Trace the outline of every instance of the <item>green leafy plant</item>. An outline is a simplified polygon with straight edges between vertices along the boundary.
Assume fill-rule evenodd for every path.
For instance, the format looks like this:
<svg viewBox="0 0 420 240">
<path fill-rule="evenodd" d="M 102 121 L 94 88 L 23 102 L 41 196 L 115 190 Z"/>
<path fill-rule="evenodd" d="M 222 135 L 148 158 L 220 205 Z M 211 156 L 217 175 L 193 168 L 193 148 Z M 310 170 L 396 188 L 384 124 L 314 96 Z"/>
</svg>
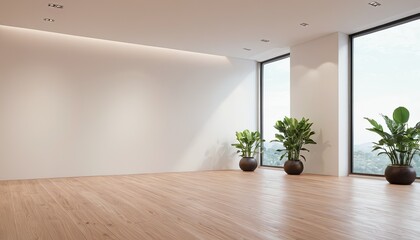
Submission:
<svg viewBox="0 0 420 240">
<path fill-rule="evenodd" d="M 261 139 L 261 135 L 258 131 L 252 132 L 248 130 L 241 131 L 237 132 L 236 133 L 236 138 L 238 142 L 239 143 L 230 144 L 233 146 L 237 148 L 237 153 L 239 153 L 241 157 L 254 157 L 255 154 L 263 151 L 262 143 L 266 140 Z"/>
<path fill-rule="evenodd" d="M 286 116 L 283 121 L 279 120 L 276 122 L 274 128 L 280 132 L 274 135 L 276 139 L 270 142 L 279 142 L 283 144 L 284 149 L 279 149 L 275 151 L 281 152 L 285 152 L 280 156 L 280 160 L 287 156 L 288 160 L 300 160 L 301 156 L 306 162 L 306 158 L 300 154 L 301 151 L 305 151 L 309 152 L 310 151 L 302 146 L 309 144 L 316 144 L 316 142 L 310 138 L 316 133 L 310 129 L 313 123 L 309 122 L 309 119 L 303 118 L 299 121 L 295 118 L 290 118 Z"/>
<path fill-rule="evenodd" d="M 377 142 L 373 142 L 373 147 L 372 151 L 379 151 L 378 155 L 386 154 L 389 158 L 391 162 L 391 165 L 407 166 L 411 166 L 412 160 L 415 155 L 420 153 L 420 122 L 415 125 L 415 127 L 408 127 L 407 123 L 410 115 L 409 111 L 404 107 L 399 107 L 394 110 L 392 119 L 385 115 L 381 115 L 385 122 L 390 133 L 384 131 L 383 127 L 379 123 L 372 119 L 364 117 L 373 127 L 366 129 L 377 134 L 382 138 Z"/>
</svg>

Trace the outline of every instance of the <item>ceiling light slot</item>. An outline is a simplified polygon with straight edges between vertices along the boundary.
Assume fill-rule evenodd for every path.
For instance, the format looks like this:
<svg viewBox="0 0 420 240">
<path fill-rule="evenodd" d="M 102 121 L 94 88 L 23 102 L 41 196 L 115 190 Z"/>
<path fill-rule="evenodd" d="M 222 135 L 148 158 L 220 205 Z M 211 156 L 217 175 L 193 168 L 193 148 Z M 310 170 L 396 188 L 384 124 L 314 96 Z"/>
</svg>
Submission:
<svg viewBox="0 0 420 240">
<path fill-rule="evenodd" d="M 53 8 L 62 9 L 63 9 L 64 6 L 59 4 L 51 3 L 49 3 L 48 6 Z"/>
<path fill-rule="evenodd" d="M 47 22 L 54 22 L 55 20 L 51 18 L 44 18 L 43 20 Z"/>
<path fill-rule="evenodd" d="M 310 25 L 307 23 L 300 23 L 301 26 L 306 27 Z"/>
<path fill-rule="evenodd" d="M 381 3 L 374 1 L 373 1 L 368 4 L 374 7 L 378 7 L 381 6 Z"/>
</svg>

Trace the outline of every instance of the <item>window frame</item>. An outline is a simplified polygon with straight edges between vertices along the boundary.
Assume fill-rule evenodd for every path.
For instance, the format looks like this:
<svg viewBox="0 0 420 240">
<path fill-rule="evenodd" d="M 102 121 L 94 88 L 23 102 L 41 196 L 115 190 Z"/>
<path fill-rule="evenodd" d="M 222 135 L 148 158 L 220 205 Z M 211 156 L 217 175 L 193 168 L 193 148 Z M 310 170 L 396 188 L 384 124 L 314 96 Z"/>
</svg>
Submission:
<svg viewBox="0 0 420 240">
<path fill-rule="evenodd" d="M 264 113 L 263 107 L 264 103 L 264 93 L 263 89 L 264 85 L 264 65 L 274 62 L 282 60 L 288 58 L 290 58 L 290 53 L 288 53 L 260 62 L 259 65 L 260 72 L 259 77 L 259 89 L 260 89 L 259 93 L 260 97 L 259 98 L 260 102 L 259 107 L 259 129 L 261 134 L 261 138 L 264 139 L 263 131 L 264 127 L 263 125 Z M 264 153 L 259 153 L 260 162 L 260 166 L 264 167 L 277 168 L 283 168 L 283 166 L 264 165 L 263 162 Z"/>
<path fill-rule="evenodd" d="M 384 177 L 384 174 L 359 173 L 353 172 L 353 163 L 354 155 L 353 157 L 354 135 L 353 119 L 354 107 L 353 101 L 354 99 L 354 73 L 353 75 L 354 67 L 354 44 L 353 42 L 355 38 L 359 37 L 373 33 L 383 30 L 401 25 L 416 20 L 420 20 L 420 13 L 419 13 L 393 21 L 384 24 L 349 35 L 350 51 L 350 111 L 350 148 L 349 174 L 356 175 L 369 176 L 380 177 Z M 419 175 L 416 179 L 420 179 Z"/>
</svg>

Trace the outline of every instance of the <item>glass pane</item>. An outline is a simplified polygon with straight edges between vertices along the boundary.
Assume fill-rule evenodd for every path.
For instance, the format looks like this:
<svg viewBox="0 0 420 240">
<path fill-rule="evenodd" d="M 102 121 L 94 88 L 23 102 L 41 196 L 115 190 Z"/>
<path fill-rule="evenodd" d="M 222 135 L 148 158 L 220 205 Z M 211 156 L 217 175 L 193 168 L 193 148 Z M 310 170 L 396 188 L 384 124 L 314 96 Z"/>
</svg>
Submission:
<svg viewBox="0 0 420 240">
<path fill-rule="evenodd" d="M 380 139 L 377 135 L 366 130 L 370 125 L 363 117 L 373 118 L 386 128 L 385 124 L 380 114 L 392 117 L 393 110 L 397 107 L 404 106 L 410 110 L 410 117 L 409 126 L 414 126 L 420 119 L 420 19 L 407 23 L 359 37 L 353 38 L 353 169 L 353 173 L 376 174 L 383 175 L 386 167 L 390 162 L 385 155 L 377 156 L 377 152 L 371 152 L 372 142 Z M 420 173 L 420 159 L 416 156 L 414 163 L 417 173 Z"/>
<path fill-rule="evenodd" d="M 281 156 L 275 151 L 283 146 L 277 143 L 270 143 L 270 141 L 274 139 L 274 136 L 277 130 L 273 127 L 276 121 L 284 118 L 284 116 L 289 116 L 290 112 L 290 58 L 288 57 L 276 61 L 267 63 L 262 65 L 263 77 L 263 86 L 262 90 L 263 102 L 263 128 L 262 130 L 263 136 L 266 141 L 265 145 L 266 149 L 263 155 L 262 165 L 269 166 L 282 166 L 285 160 L 280 162 L 279 157 Z"/>
</svg>

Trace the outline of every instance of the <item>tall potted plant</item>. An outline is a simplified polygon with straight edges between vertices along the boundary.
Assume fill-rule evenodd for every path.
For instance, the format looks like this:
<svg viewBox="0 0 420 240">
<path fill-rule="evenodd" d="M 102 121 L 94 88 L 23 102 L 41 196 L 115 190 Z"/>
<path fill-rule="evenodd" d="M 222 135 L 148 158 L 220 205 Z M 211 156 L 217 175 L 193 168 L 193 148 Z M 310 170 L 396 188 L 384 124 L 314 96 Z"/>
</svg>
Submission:
<svg viewBox="0 0 420 240">
<path fill-rule="evenodd" d="M 279 149 L 276 151 L 284 153 L 280 156 L 280 160 L 286 157 L 289 159 L 285 162 L 284 167 L 285 172 L 290 175 L 297 175 L 301 174 L 304 168 L 303 164 L 300 159 L 303 158 L 306 162 L 306 158 L 302 155 L 301 156 L 301 151 L 310 151 L 302 146 L 309 144 L 316 144 L 316 142 L 310 138 L 316 133 L 310 129 L 313 123 L 309 122 L 309 119 L 303 118 L 299 121 L 295 118 L 290 118 L 286 116 L 283 121 L 279 120 L 276 122 L 274 128 L 280 132 L 274 135 L 276 139 L 270 142 L 279 142 L 283 144 L 284 149 Z"/>
<path fill-rule="evenodd" d="M 258 164 L 254 157 L 256 153 L 262 152 L 262 144 L 265 140 L 261 139 L 261 135 L 258 131 L 252 132 L 248 130 L 236 132 L 236 138 L 238 142 L 231 145 L 237 148 L 237 153 L 239 153 L 242 158 L 239 163 L 240 168 L 244 171 L 253 171 L 257 168 Z"/>
<path fill-rule="evenodd" d="M 379 151 L 378 155 L 386 154 L 392 163 L 385 168 L 385 177 L 389 183 L 394 184 L 410 185 L 416 179 L 416 172 L 412 165 L 413 157 L 420 153 L 420 122 L 415 125 L 415 127 L 408 127 L 407 121 L 408 122 L 410 114 L 408 110 L 404 107 L 399 107 L 394 110 L 392 119 L 385 115 L 381 115 L 383 118 L 390 132 L 385 132 L 382 126 L 374 120 L 369 118 L 365 118 L 373 127 L 366 129 L 377 134 L 381 137 L 379 141 L 374 143 L 372 151 Z"/>
</svg>

